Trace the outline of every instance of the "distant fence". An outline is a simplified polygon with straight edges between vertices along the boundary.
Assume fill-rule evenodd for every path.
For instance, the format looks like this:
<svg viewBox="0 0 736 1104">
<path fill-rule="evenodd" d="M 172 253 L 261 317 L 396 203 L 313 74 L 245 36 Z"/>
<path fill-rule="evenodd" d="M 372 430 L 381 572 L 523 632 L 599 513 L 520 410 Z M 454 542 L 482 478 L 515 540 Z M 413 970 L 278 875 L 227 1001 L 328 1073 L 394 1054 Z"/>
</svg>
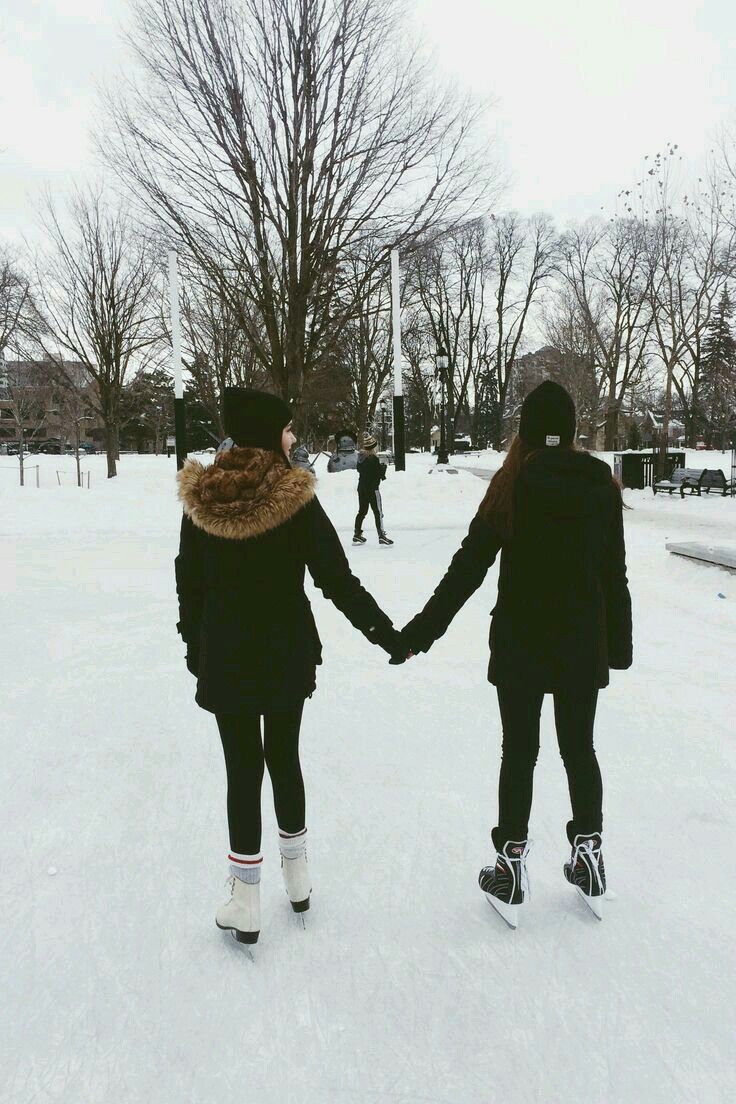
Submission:
<svg viewBox="0 0 736 1104">
<path fill-rule="evenodd" d="M 90 489 L 90 474 L 89 470 L 80 472 L 79 477 L 75 469 L 71 471 L 63 469 L 61 470 L 56 470 L 57 482 L 59 486 L 72 484 L 84 487 L 86 478 L 86 488 Z M 61 476 L 71 476 L 70 480 L 62 480 Z"/>
<path fill-rule="evenodd" d="M 40 488 L 40 470 L 39 465 L 24 465 L 23 470 L 23 485 L 28 485 L 27 475 L 31 472 L 35 471 L 35 482 L 36 488 Z M 20 479 L 21 469 L 19 464 L 11 466 L 5 465 L 0 465 L 0 470 L 14 471 L 17 476 L 20 485 Z"/>
</svg>

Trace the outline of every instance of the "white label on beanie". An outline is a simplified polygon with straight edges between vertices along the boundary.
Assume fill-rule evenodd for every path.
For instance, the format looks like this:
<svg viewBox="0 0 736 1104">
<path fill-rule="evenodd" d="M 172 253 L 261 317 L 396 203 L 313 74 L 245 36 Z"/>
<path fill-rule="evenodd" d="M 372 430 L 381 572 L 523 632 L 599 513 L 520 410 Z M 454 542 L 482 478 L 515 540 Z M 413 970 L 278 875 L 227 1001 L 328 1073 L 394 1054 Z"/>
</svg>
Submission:
<svg viewBox="0 0 736 1104">
<path fill-rule="evenodd" d="M 556 446 L 560 444 L 560 435 L 546 435 L 546 446 Z"/>
</svg>

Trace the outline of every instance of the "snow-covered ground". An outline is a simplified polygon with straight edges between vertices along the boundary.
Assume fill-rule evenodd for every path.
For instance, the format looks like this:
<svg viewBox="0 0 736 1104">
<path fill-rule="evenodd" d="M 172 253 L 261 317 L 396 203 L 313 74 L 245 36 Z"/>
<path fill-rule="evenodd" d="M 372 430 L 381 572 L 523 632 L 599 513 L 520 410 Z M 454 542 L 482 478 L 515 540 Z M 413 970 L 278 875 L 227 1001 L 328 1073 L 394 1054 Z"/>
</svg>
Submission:
<svg viewBox="0 0 736 1104">
<path fill-rule="evenodd" d="M 734 1099 L 734 915 L 736 575 L 666 554 L 666 539 L 735 540 L 736 500 L 652 498 L 651 492 L 627 492 L 626 528 L 635 617 L 635 667 L 615 676 L 600 702 L 597 740 L 606 786 L 607 868 L 616 897 L 598 925 L 562 880 L 568 798 L 547 704 L 533 813 L 532 898 L 516 934 L 504 928 L 476 887 L 477 870 L 489 859 L 499 752 L 499 722 L 493 690 L 485 681 L 488 621 L 497 569 L 430 654 L 394 669 L 316 592 L 313 602 L 326 650 L 317 693 L 306 709 L 303 739 L 314 893 L 304 932 L 281 890 L 270 795 L 266 794 L 262 933 L 253 962 L 212 921 L 227 876 L 224 771 L 214 720 L 196 708 L 178 637 L 172 567 L 180 523 L 171 460 L 123 456 L 117 481 L 104 480 L 104 457 L 89 458 L 91 490 L 55 485 L 59 457 L 41 457 L 41 487 L 16 488 L 0 457 L 0 530 L 3 811 L 1 900 L 3 908 L 2 1101 L 74 1104 L 222 1104 L 496 1104 L 713 1104 Z M 384 483 L 385 518 L 396 547 L 348 547 L 355 507 L 353 473 L 320 477 L 320 495 L 343 538 L 355 570 L 401 625 L 424 603 L 462 537 L 485 487 L 475 476 L 437 474 L 429 457 L 409 457 L 410 470 Z M 486 456 L 472 465 L 489 471 L 500 459 Z"/>
</svg>

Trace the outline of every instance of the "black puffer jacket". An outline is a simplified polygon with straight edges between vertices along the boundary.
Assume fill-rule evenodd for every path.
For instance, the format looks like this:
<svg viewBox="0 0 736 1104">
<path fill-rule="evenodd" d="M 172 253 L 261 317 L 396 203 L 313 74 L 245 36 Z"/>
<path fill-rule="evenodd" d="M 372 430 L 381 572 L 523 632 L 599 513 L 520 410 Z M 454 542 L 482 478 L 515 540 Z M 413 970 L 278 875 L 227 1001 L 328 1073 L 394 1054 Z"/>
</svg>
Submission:
<svg viewBox="0 0 736 1104">
<path fill-rule="evenodd" d="M 399 633 L 352 572 L 337 534 L 315 495 L 315 477 L 309 472 L 288 467 L 277 454 L 263 450 L 234 448 L 220 454 L 210 468 L 190 459 L 178 475 L 179 493 L 184 509 L 179 552 L 175 564 L 180 616 L 179 629 L 188 647 L 188 666 L 198 677 L 196 701 L 210 712 L 267 711 L 282 703 L 299 701 L 314 691 L 316 666 L 321 663 L 322 646 L 304 588 L 305 566 L 319 588 L 371 642 L 394 654 L 399 646 Z"/>
<path fill-rule="evenodd" d="M 442 635 L 466 600 L 480 585 L 498 553 L 502 550 L 497 601 L 491 622 L 489 680 L 496 684 L 550 691 L 569 687 L 602 688 L 609 683 L 609 668 L 627 669 L 632 664 L 632 618 L 626 571 L 621 496 L 607 465 L 584 452 L 545 450 L 532 457 L 522 469 L 516 484 L 514 536 L 505 543 L 494 527 L 478 513 L 447 572 L 423 611 L 406 626 L 401 635 L 413 652 L 425 651 Z"/>
</svg>

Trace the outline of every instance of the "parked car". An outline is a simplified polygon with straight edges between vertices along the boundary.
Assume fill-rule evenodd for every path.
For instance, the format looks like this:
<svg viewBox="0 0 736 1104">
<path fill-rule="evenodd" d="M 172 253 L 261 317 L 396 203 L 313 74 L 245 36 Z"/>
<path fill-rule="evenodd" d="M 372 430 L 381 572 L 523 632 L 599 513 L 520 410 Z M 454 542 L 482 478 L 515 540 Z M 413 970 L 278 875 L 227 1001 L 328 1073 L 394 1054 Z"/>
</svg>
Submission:
<svg viewBox="0 0 736 1104">
<path fill-rule="evenodd" d="M 47 441 L 40 446 L 39 452 L 43 454 L 61 455 L 62 449 L 60 443 Z"/>
</svg>

